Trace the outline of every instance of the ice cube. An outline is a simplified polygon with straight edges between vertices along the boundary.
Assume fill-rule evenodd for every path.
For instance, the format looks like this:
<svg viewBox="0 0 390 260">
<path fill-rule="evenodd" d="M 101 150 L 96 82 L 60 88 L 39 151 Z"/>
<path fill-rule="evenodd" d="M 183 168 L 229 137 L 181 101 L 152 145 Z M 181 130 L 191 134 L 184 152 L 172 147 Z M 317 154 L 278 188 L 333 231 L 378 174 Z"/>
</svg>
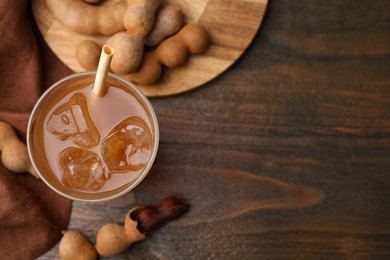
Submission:
<svg viewBox="0 0 390 260">
<path fill-rule="evenodd" d="M 80 93 L 75 93 L 68 101 L 56 108 L 50 116 L 47 122 L 47 129 L 61 140 L 71 139 L 76 145 L 87 148 L 91 148 L 100 143 L 100 135 L 88 111 L 88 108 L 85 96 Z"/>
<path fill-rule="evenodd" d="M 77 189 L 87 191 L 97 191 L 101 189 L 105 183 L 110 177 L 109 173 L 106 174 L 106 172 L 99 157 L 96 153 L 87 150 L 83 148 L 75 147 L 68 147 L 60 153 L 59 159 L 59 163 L 63 172 L 62 181 L 65 186 L 73 189 Z"/>
<path fill-rule="evenodd" d="M 118 173 L 139 170 L 146 164 L 150 157 L 152 146 L 152 134 L 146 122 L 140 117 L 133 116 L 125 119 L 113 128 L 106 137 L 102 140 L 102 157 L 110 171 Z"/>
</svg>

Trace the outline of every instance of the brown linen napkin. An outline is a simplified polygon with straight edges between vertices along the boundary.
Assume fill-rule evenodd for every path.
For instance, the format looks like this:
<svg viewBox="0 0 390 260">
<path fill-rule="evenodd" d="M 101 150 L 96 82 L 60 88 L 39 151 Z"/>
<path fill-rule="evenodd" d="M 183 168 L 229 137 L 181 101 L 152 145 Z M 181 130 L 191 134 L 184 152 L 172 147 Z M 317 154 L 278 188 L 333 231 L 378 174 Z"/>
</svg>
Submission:
<svg viewBox="0 0 390 260">
<path fill-rule="evenodd" d="M 42 39 L 37 30 L 32 17 L 28 0 L 0 0 L 0 120 L 7 121 L 14 126 L 22 140 L 25 141 L 27 122 L 31 111 L 36 101 L 46 88 L 60 78 L 71 73 L 55 56 L 49 49 Z M 28 174 L 15 174 L 8 171 L 0 164 L 0 259 L 33 259 L 45 253 L 61 238 L 61 230 L 66 229 L 70 217 L 71 201 L 61 197 L 51 190 L 40 180 L 36 179 Z"/>
</svg>

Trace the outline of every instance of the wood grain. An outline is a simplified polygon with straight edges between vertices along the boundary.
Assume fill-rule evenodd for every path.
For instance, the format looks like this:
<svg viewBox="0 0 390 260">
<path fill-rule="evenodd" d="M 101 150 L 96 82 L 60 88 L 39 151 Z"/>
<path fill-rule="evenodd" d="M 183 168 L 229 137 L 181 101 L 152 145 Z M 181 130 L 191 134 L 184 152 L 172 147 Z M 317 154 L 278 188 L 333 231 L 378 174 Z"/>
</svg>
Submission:
<svg viewBox="0 0 390 260">
<path fill-rule="evenodd" d="M 390 66 L 390 2 L 386 0 L 365 1 L 339 0 L 318 1 L 300 0 L 270 1 L 262 27 L 249 48 L 238 62 L 225 73 L 201 88 L 177 96 L 151 99 L 160 123 L 161 142 L 155 165 L 143 183 L 125 197 L 107 204 L 88 204 L 74 203 L 70 228 L 85 232 L 92 241 L 102 222 L 122 222 L 123 213 L 136 204 L 154 204 L 166 195 L 180 193 L 192 203 L 191 211 L 182 218 L 160 229 L 148 240 L 137 244 L 114 259 L 284 259 L 389 259 L 390 255 Z M 54 259 L 59 257 L 55 248 L 40 259 Z"/>
<path fill-rule="evenodd" d="M 164 4 L 174 4 L 182 7 L 186 23 L 199 23 L 205 26 L 209 34 L 211 43 L 206 53 L 199 55 L 192 55 L 185 65 L 176 69 L 164 69 L 161 80 L 155 84 L 147 86 L 138 85 L 146 96 L 164 96 L 181 93 L 201 86 L 218 76 L 231 66 L 244 52 L 255 36 L 263 19 L 268 0 L 207 0 L 197 1 L 187 0 L 183 1 L 175 0 L 164 0 Z M 55 19 L 46 5 L 45 0 L 32 0 L 32 9 L 39 29 L 49 46 L 53 51 L 68 67 L 77 72 L 84 71 L 75 58 L 75 50 L 79 42 L 86 39 L 91 39 L 103 45 L 108 37 L 100 36 L 87 36 L 76 33 L 65 28 L 59 21 Z M 107 4 L 117 3 L 119 0 L 106 0 Z"/>
</svg>

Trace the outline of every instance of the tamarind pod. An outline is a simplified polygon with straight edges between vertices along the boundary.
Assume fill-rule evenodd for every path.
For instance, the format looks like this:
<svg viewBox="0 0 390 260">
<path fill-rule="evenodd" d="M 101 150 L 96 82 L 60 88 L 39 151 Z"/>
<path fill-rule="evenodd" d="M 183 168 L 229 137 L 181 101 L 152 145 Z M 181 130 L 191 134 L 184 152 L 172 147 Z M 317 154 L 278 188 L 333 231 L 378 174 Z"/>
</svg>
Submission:
<svg viewBox="0 0 390 260">
<path fill-rule="evenodd" d="M 123 16 L 123 23 L 127 31 L 132 34 L 137 35 L 146 36 L 151 30 L 155 22 L 156 13 L 160 5 L 160 0 L 128 0 L 128 8 Z"/>
<path fill-rule="evenodd" d="M 122 1 L 114 5 L 92 5 L 80 0 L 46 0 L 46 4 L 56 19 L 62 23 L 67 28 L 77 33 L 89 35 L 98 35 L 96 34 L 110 35 L 125 30 L 123 23 L 123 15 L 127 7 L 127 1 Z"/>
<path fill-rule="evenodd" d="M 62 260 L 72 260 L 76 259 L 85 260 L 95 260 L 99 258 L 96 251 L 92 244 L 88 240 L 84 235 L 79 232 L 71 230 L 72 231 L 63 231 L 63 236 L 60 243 L 59 248 L 59 253 Z"/>
<path fill-rule="evenodd" d="M 177 37 L 172 37 L 163 41 L 154 51 L 158 57 L 161 63 L 168 67 L 169 68 L 174 68 L 179 67 L 183 65 L 187 62 L 188 58 L 188 50 L 186 44 Z"/>
<path fill-rule="evenodd" d="M 131 241 L 127 240 L 125 230 L 123 226 L 114 223 L 110 223 L 102 226 L 99 230 L 97 236 L 95 248 L 99 255 L 109 257 L 107 256 L 112 256 L 122 252 L 128 248 L 132 243 Z"/>
<path fill-rule="evenodd" d="M 150 85 L 156 82 L 160 79 L 162 72 L 162 66 L 160 62 L 155 56 L 153 52 L 147 52 L 144 54 L 144 58 L 142 63 L 139 69 L 131 74 L 123 75 L 123 77 L 132 82 L 135 84 L 146 85 Z"/>
<path fill-rule="evenodd" d="M 0 158 L 2 163 L 4 167 L 13 172 L 18 173 L 28 172 L 35 177 L 39 179 L 39 177 L 31 163 L 28 153 L 27 146 L 17 137 L 16 133 L 10 124 L 4 121 L 0 121 L 0 150 L 1 154 Z"/>
<path fill-rule="evenodd" d="M 202 53 L 208 48 L 209 44 L 209 36 L 206 30 L 202 25 L 198 24 L 188 24 L 181 29 L 175 37 L 181 40 L 186 46 L 188 50 L 191 54 L 200 54 Z"/>
<path fill-rule="evenodd" d="M 184 19 L 181 7 L 174 5 L 168 5 L 161 8 L 157 13 L 155 24 L 150 32 L 145 38 L 145 45 L 150 46 L 155 46 L 159 44 L 163 40 L 179 31 L 183 24 Z"/>
<path fill-rule="evenodd" d="M 144 49 L 143 37 L 139 35 L 133 35 L 128 33 L 124 31 L 115 34 L 107 40 L 107 44 L 111 46 L 115 50 L 115 54 L 112 59 L 110 67 L 113 72 L 120 75 L 128 74 L 138 69 L 142 62 L 143 55 Z"/>
<path fill-rule="evenodd" d="M 87 70 L 97 70 L 101 53 L 101 46 L 95 42 L 91 40 L 86 40 L 81 42 L 77 45 L 76 50 L 75 56 L 80 65 Z"/>
</svg>

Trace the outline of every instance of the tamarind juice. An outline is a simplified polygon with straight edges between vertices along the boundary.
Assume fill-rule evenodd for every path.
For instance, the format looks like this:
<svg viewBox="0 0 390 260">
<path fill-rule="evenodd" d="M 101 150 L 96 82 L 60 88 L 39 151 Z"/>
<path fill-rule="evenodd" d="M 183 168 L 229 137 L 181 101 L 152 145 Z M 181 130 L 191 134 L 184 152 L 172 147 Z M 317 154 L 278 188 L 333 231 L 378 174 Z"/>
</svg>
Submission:
<svg viewBox="0 0 390 260">
<path fill-rule="evenodd" d="M 28 149 L 33 164 L 42 180 L 58 193 L 71 199 L 87 201 L 98 201 L 118 197 L 135 187 L 147 174 L 153 162 L 157 152 L 159 135 L 157 120 L 154 111 L 146 97 L 131 83 L 113 74 L 109 74 L 106 81 L 107 93 L 102 97 L 98 97 L 92 93 L 95 73 L 91 72 L 73 74 L 54 84 L 41 98 L 37 103 L 30 118 L 28 130 Z"/>
</svg>

